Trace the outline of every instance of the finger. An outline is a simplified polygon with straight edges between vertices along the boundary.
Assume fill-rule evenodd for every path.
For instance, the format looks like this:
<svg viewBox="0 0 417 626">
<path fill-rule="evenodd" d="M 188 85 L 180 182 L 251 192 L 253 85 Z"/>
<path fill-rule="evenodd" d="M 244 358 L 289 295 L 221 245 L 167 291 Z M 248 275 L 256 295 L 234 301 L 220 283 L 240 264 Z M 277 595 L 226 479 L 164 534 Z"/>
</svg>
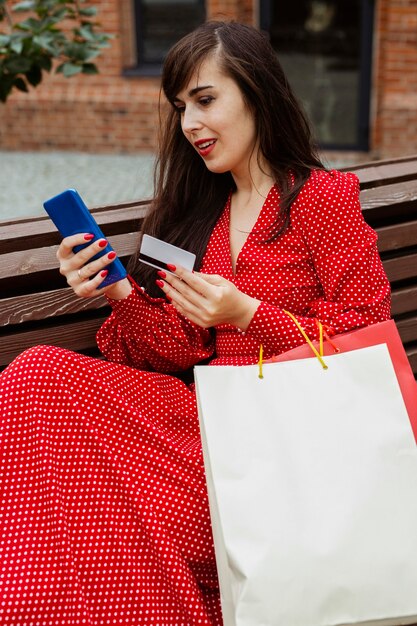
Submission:
<svg viewBox="0 0 417 626">
<path fill-rule="evenodd" d="M 100 287 L 107 275 L 108 274 L 108 270 L 103 270 L 91 279 L 80 279 L 77 271 L 77 285 L 73 286 L 75 293 L 80 297 L 87 298 L 103 294 L 107 290 Z M 110 287 L 111 285 L 105 286 Z"/>
<path fill-rule="evenodd" d="M 99 272 L 104 269 L 116 259 L 117 255 L 113 250 L 95 260 L 80 267 L 82 268 L 77 267 L 76 269 L 78 276 L 84 279 L 94 276 Z"/>
<path fill-rule="evenodd" d="M 78 253 L 67 259 L 61 259 L 59 270 L 61 274 L 65 276 L 69 285 L 73 287 L 78 283 L 76 281 L 88 279 L 95 275 L 99 272 L 104 269 L 115 260 L 117 256 L 113 250 L 108 253 L 103 255 L 91 262 L 85 264 L 81 254 Z M 92 244 L 93 250 L 93 255 L 97 252 L 94 249 L 94 244 Z M 91 257 L 91 252 L 89 256 Z"/>
<path fill-rule="evenodd" d="M 76 262 L 78 266 L 86 264 L 94 256 L 99 253 L 103 253 L 104 249 L 108 246 L 108 241 L 105 239 L 99 239 L 79 250 L 74 256 L 74 262 Z"/>
<path fill-rule="evenodd" d="M 196 275 L 201 278 L 204 281 L 208 283 L 213 285 L 218 286 L 227 282 L 225 278 L 221 276 L 217 275 L 203 274 L 201 274 L 200 273 Z"/>
<path fill-rule="evenodd" d="M 198 273 L 192 272 L 181 267 L 178 267 L 174 274 L 167 274 L 165 279 L 169 284 L 182 293 L 187 293 L 185 290 L 184 284 L 189 286 L 193 291 L 206 297 L 210 297 L 213 292 L 211 285 L 218 285 L 223 280 L 222 277 L 213 275 L 213 281 L 209 281 L 205 280 L 205 275 Z"/>
<path fill-rule="evenodd" d="M 213 325 L 213 313 L 216 309 L 216 305 L 208 299 L 188 287 L 185 283 L 180 281 L 182 287 L 181 291 L 165 285 L 158 284 L 163 290 L 167 298 L 175 307 L 178 311 L 192 321 L 205 328 L 209 327 Z"/>
<path fill-rule="evenodd" d="M 178 312 L 194 323 L 202 327 L 206 328 L 211 326 L 211 320 L 205 320 L 200 307 L 194 305 L 187 301 L 183 300 L 179 294 L 177 294 L 172 298 L 168 296 L 167 297 L 169 300 L 175 307 Z"/>
<path fill-rule="evenodd" d="M 191 305 L 203 307 L 204 296 L 202 294 L 191 287 L 185 282 L 174 276 L 166 276 L 163 281 L 159 279 L 155 282 L 158 286 L 165 294 L 168 298 L 172 300 L 175 305 L 180 305 L 184 307 Z M 163 272 L 157 273 L 162 277 Z"/>
<path fill-rule="evenodd" d="M 87 233 L 80 233 L 82 234 L 77 234 L 66 237 L 62 240 L 58 248 L 57 254 L 58 260 L 73 255 L 73 248 L 78 245 L 82 245 L 85 244 L 93 239 L 94 235 Z"/>
</svg>

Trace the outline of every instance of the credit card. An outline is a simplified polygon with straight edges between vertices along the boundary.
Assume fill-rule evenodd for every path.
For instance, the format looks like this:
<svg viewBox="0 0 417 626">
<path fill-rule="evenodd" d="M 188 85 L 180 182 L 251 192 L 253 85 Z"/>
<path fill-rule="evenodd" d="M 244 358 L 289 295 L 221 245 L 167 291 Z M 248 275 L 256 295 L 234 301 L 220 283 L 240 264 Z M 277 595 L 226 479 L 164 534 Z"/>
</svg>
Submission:
<svg viewBox="0 0 417 626">
<path fill-rule="evenodd" d="M 184 267 L 192 272 L 195 263 L 196 255 L 190 252 L 151 236 L 144 234 L 142 240 L 139 255 L 139 260 L 144 263 L 153 267 L 164 270 L 169 272 L 167 264 Z"/>
</svg>

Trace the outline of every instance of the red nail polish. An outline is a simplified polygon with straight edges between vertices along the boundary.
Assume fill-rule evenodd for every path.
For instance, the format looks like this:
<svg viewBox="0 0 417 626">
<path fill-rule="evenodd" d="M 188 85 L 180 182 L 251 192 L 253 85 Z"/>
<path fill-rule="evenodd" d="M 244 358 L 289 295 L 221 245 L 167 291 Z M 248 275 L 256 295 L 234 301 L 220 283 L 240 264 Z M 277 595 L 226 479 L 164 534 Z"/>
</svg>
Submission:
<svg viewBox="0 0 417 626">
<path fill-rule="evenodd" d="M 100 274 L 100 276 L 104 278 L 105 277 L 107 276 L 108 272 L 108 270 L 103 270 Z"/>
<path fill-rule="evenodd" d="M 84 236 L 84 240 L 89 241 L 91 241 L 94 237 L 94 235 L 92 234 L 85 234 Z"/>
<path fill-rule="evenodd" d="M 175 272 L 177 268 L 176 267 L 175 265 L 171 264 L 167 264 L 166 266 L 169 271 L 174 272 Z"/>
<path fill-rule="evenodd" d="M 115 258 L 116 256 L 116 252 L 112 251 L 107 255 L 107 257 L 110 261 L 111 260 Z"/>
<path fill-rule="evenodd" d="M 98 246 L 99 244 L 99 247 L 103 248 L 107 246 L 108 244 L 109 243 L 105 240 L 100 240 Z"/>
<path fill-rule="evenodd" d="M 164 271 L 160 270 L 158 270 L 157 273 L 161 278 L 166 278 L 166 273 Z"/>
<path fill-rule="evenodd" d="M 154 281 L 156 282 L 156 285 L 162 289 L 164 285 L 163 281 L 159 280 Z"/>
</svg>

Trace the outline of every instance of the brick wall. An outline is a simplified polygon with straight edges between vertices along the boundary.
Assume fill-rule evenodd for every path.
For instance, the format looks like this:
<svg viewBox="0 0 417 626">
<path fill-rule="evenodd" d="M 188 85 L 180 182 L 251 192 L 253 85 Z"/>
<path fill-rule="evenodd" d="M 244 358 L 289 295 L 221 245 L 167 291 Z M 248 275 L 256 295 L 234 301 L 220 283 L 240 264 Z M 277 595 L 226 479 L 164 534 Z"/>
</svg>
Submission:
<svg viewBox="0 0 417 626">
<path fill-rule="evenodd" d="M 399 156 L 417 153 L 417 0 L 378 0 L 375 27 L 375 69 L 373 85 L 372 120 L 372 135 L 371 140 L 373 151 L 377 156 Z"/>
<path fill-rule="evenodd" d="M 69 150 L 93 152 L 132 152 L 154 148 L 156 140 L 157 116 L 157 104 L 159 95 L 159 78 L 126 78 L 121 75 L 123 68 L 131 64 L 134 53 L 131 28 L 132 20 L 131 10 L 125 10 L 128 3 L 115 0 L 95 0 L 94 4 L 99 8 L 98 18 L 104 31 L 116 34 L 110 46 L 98 60 L 100 74 L 93 76 L 80 75 L 67 79 L 60 75 L 50 74 L 38 88 L 27 94 L 15 93 L 4 105 L 0 105 L 0 145 L 1 149 L 37 150 Z"/>
<path fill-rule="evenodd" d="M 99 60 L 100 74 L 96 76 L 77 76 L 67 80 L 61 75 L 49 75 L 40 86 L 29 94 L 14 94 L 5 105 L 0 105 L 0 148 L 15 150 L 69 150 L 95 152 L 134 152 L 154 149 L 156 144 L 157 106 L 159 91 L 159 78 L 121 76 L 123 68 L 131 66 L 135 58 L 132 9 L 130 0 L 95 0 L 103 30 L 114 33 L 116 37 Z M 372 88 L 371 152 L 373 156 L 385 157 L 417 153 L 417 0 L 376 0 L 373 83 Z M 235 19 L 248 23 L 256 23 L 258 0 L 207 0 L 208 19 Z"/>
</svg>

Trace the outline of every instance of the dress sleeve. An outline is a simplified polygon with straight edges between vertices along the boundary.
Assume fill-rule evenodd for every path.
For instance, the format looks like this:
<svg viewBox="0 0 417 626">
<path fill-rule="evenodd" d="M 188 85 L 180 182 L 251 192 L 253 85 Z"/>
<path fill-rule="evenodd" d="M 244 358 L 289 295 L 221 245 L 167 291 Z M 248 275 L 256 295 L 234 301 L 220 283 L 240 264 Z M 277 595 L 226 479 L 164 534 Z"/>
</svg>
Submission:
<svg viewBox="0 0 417 626">
<path fill-rule="evenodd" d="M 99 330 L 96 337 L 98 346 L 103 355 L 109 360 L 145 370 L 152 370 L 166 373 L 186 370 L 202 360 L 211 357 L 214 351 L 214 342 L 210 331 L 197 326 L 178 313 L 174 307 L 162 298 L 152 298 L 135 284 L 130 294 L 122 300 L 108 300 L 113 310 L 110 316 Z"/>
<path fill-rule="evenodd" d="M 335 171 L 331 173 L 315 173 L 297 199 L 295 209 L 291 214 L 292 227 L 299 230 L 309 251 L 312 263 L 322 289 L 322 297 L 306 304 L 303 314 L 295 317 L 312 339 L 318 339 L 318 329 L 314 317 L 330 327 L 333 333 L 341 333 L 352 329 L 390 319 L 390 286 L 377 249 L 377 236 L 373 229 L 367 225 L 363 217 L 359 201 L 359 181 L 355 175 Z M 295 324 L 283 310 L 262 301 L 246 332 L 255 337 L 262 343 L 266 354 L 277 354 L 296 347 L 304 341 Z"/>
</svg>

